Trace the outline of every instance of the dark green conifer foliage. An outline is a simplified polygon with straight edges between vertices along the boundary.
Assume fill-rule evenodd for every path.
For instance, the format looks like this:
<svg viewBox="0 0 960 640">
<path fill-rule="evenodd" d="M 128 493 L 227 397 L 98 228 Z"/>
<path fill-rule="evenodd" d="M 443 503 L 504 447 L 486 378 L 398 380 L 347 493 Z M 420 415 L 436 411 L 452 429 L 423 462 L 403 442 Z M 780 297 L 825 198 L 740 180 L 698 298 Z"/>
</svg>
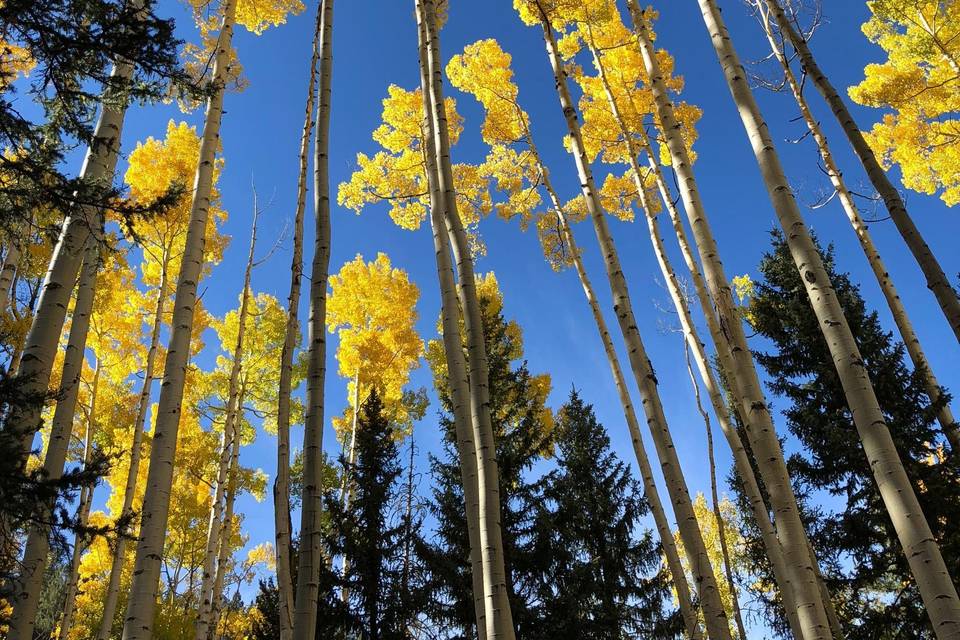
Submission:
<svg viewBox="0 0 960 640">
<path fill-rule="evenodd" d="M 870 471 L 825 342 L 783 237 L 775 232 L 773 246 L 760 265 L 762 280 L 756 284 L 749 305 L 749 317 L 755 331 L 773 345 L 756 358 L 769 376 L 769 387 L 782 403 L 789 431 L 800 441 L 788 463 L 826 579 L 848 638 L 871 640 L 891 638 L 934 638 L 933 633 L 902 551 Z M 881 326 L 877 313 L 867 308 L 858 288 L 845 273 L 836 273 L 832 248 L 821 252 L 828 272 L 860 350 L 901 457 L 948 566 L 960 566 L 960 470 L 955 460 L 946 459 L 943 436 L 936 423 L 937 406 L 926 396 L 922 375 L 906 366 L 903 345 Z M 754 569 L 761 574 L 769 574 L 757 531 L 747 529 Z"/>
</svg>

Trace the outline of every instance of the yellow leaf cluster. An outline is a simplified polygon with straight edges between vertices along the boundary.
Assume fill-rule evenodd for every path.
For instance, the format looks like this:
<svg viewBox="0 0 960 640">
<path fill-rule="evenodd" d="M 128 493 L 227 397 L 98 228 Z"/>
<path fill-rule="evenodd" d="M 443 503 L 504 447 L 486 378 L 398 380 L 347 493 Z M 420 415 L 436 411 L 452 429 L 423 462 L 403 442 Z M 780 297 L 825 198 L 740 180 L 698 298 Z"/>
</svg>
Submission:
<svg viewBox="0 0 960 640">
<path fill-rule="evenodd" d="M 26 77 L 35 66 L 35 62 L 27 49 L 4 39 L 0 37 L 0 91 L 4 91 L 20 77 Z"/>
<path fill-rule="evenodd" d="M 885 167 L 900 166 L 904 186 L 921 193 L 938 194 L 949 207 L 960 202 L 960 100 L 960 3 L 934 0 L 873 0 L 868 3 L 873 15 L 863 26 L 863 33 L 886 53 L 887 59 L 881 63 L 867 65 L 864 70 L 864 80 L 849 89 L 850 96 L 858 103 L 890 111 L 865 136 Z"/>
</svg>

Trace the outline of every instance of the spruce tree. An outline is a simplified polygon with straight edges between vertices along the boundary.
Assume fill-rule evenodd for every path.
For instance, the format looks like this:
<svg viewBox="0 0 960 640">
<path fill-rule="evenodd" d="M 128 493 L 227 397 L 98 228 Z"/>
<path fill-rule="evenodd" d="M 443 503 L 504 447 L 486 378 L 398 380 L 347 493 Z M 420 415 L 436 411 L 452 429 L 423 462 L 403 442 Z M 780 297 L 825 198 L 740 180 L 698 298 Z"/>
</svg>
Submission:
<svg viewBox="0 0 960 640">
<path fill-rule="evenodd" d="M 531 531 L 534 507 L 538 500 L 539 484 L 528 477 L 529 470 L 552 446 L 553 416 L 543 405 L 550 378 L 531 374 L 523 360 L 522 334 L 518 325 L 503 318 L 500 293 L 487 286 L 480 286 L 482 317 L 489 367 L 489 396 L 500 474 L 501 523 L 508 592 L 517 636 L 525 638 L 534 633 L 541 622 L 536 596 L 537 582 L 544 574 L 543 560 L 534 552 Z M 456 449 L 453 413 L 442 346 L 436 342 L 429 344 L 428 353 L 442 410 L 439 419 L 444 438 L 444 453 L 439 457 L 430 457 L 433 488 L 429 509 L 436 522 L 432 536 L 418 539 L 417 552 L 427 572 L 431 601 L 427 614 L 433 624 L 446 629 L 450 638 L 475 638 L 475 621 L 465 509 Z"/>
<path fill-rule="evenodd" d="M 527 637 L 532 639 L 575 638 L 582 640 L 611 640 L 630 637 L 671 638 L 680 634 L 683 621 L 663 608 L 669 597 L 668 584 L 660 571 L 660 548 L 641 521 L 649 510 L 637 481 L 631 477 L 628 466 L 612 451 L 606 430 L 597 420 L 592 407 L 584 402 L 576 391 L 572 391 L 566 405 L 561 409 L 556 430 L 556 469 L 544 478 L 543 498 L 534 521 L 535 550 L 546 560 L 547 572 L 538 583 L 538 599 L 542 607 L 542 621 Z"/>
<path fill-rule="evenodd" d="M 774 232 L 772 250 L 764 256 L 760 266 L 762 281 L 753 284 L 747 317 L 757 333 L 771 342 L 772 349 L 756 356 L 769 377 L 769 388 L 786 403 L 784 414 L 789 429 L 800 445 L 789 460 L 790 473 L 818 556 L 823 559 L 823 571 L 847 637 L 869 639 L 903 637 L 934 638 L 927 614 L 866 459 L 829 352 L 783 236 Z M 938 412 L 949 397 L 945 390 L 934 403 L 925 391 L 925 372 L 910 369 L 905 362 L 905 349 L 882 325 L 876 312 L 868 308 L 858 288 L 846 273 L 836 273 L 833 250 L 819 250 L 860 350 L 901 458 L 948 566 L 957 566 L 960 561 L 960 538 L 953 523 L 960 522 L 960 474 L 954 458 L 947 457 L 945 440 L 935 421 Z M 754 570 L 764 575 L 768 571 L 760 553 L 753 553 Z M 756 530 L 746 532 L 755 552 L 761 549 Z"/>
</svg>

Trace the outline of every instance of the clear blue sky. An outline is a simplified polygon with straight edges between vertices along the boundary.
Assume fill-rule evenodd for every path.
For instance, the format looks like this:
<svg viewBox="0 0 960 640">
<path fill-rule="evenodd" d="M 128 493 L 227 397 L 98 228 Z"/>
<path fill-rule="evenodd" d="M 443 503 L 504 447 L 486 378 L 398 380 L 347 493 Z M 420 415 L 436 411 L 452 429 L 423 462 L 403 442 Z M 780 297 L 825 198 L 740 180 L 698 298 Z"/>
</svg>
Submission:
<svg viewBox="0 0 960 640">
<path fill-rule="evenodd" d="M 202 285 L 206 306 L 219 315 L 236 305 L 250 221 L 252 176 L 262 197 L 276 194 L 262 224 L 262 247 L 270 244 L 293 214 L 297 157 L 315 6 L 305 12 L 257 38 L 239 29 L 235 41 L 249 84 L 244 92 L 226 96 L 222 136 L 226 165 L 219 185 L 230 217 L 224 230 L 235 238 L 223 262 Z M 622 458 L 633 463 L 629 440 L 601 346 L 574 273 L 554 274 L 543 260 L 535 236 L 491 216 L 480 225 L 489 253 L 477 265 L 478 272 L 495 271 L 503 289 L 506 315 L 522 324 L 530 370 L 553 375 L 552 405 L 558 408 L 574 384 L 593 405 Z M 703 107 L 696 172 L 729 276 L 755 272 L 775 219 L 694 0 L 659 1 L 658 45 L 671 51 L 687 84 L 684 99 Z M 332 190 L 353 171 L 356 153 L 377 150 L 369 135 L 379 122 L 382 100 L 390 83 L 413 89 L 418 79 L 413 1 L 339 1 L 335 10 L 331 168 Z M 692 492 L 709 490 L 703 426 L 693 404 L 679 335 L 659 328 L 670 320 L 659 309 L 669 305 L 644 228 L 611 221 L 641 330 L 659 379 L 666 412 Z M 477 2 L 451 0 L 450 20 L 442 35 L 444 61 L 475 40 L 494 36 L 512 56 L 522 102 L 532 117 L 534 134 L 564 198 L 579 191 L 571 158 L 561 149 L 564 127 L 539 29 L 523 26 L 508 0 Z M 395 228 L 379 205 L 358 216 L 334 206 L 332 273 L 359 252 L 369 259 L 383 251 L 421 287 L 419 328 L 425 339 L 433 338 L 439 306 L 431 238 L 427 229 L 412 233 Z M 877 222 L 872 229 L 943 385 L 960 389 L 956 342 L 891 222 Z M 858 82 L 865 64 L 882 56 L 858 30 L 868 13 L 864 0 L 826 2 L 827 20 L 812 46 L 824 69 L 839 88 Z M 804 131 L 791 96 L 758 92 L 760 102 L 801 203 L 812 203 L 827 186 L 812 143 L 788 144 Z M 889 329 L 895 327 L 838 202 L 805 215 L 822 240 L 837 245 L 839 268 L 851 272 Z M 956 247 L 960 221 L 938 199 L 909 193 L 907 201 L 915 220 L 952 278 L 960 269 Z M 735 44 L 745 62 L 767 55 L 766 40 L 741 0 L 721 0 Z M 162 137 L 170 117 L 200 125 L 202 113 L 183 116 L 172 106 L 131 109 L 124 137 L 126 150 L 149 135 Z M 480 162 L 486 150 L 477 133 L 483 115 L 474 99 L 449 89 L 465 119 L 466 130 L 453 152 L 455 162 Z M 288 244 L 254 274 L 253 288 L 286 300 L 290 249 Z M 272 539 L 272 504 L 244 498 L 241 505 L 251 545 Z M 857 187 L 866 182 L 826 108 L 811 94 L 817 115 L 823 120 L 848 180 Z M 584 223 L 577 231 L 605 310 L 611 305 L 591 227 Z M 242 453 L 243 462 L 274 475 L 275 439 L 264 433 Z M 335 374 L 335 338 L 329 342 L 327 385 L 328 419 L 346 404 L 346 381 Z M 416 430 L 421 470 L 438 443 L 434 404 Z M 177 16 L 182 38 L 196 39 L 183 4 L 161 2 L 158 13 Z M 853 109 L 864 127 L 881 117 L 876 110 Z M 716 438 L 723 475 L 730 466 L 725 442 Z M 431 386 L 426 365 L 414 374 L 412 385 Z M 328 425 L 324 443 L 332 454 L 337 443 Z M 214 358 L 213 339 L 200 362 Z M 312 244 L 308 217 L 307 266 Z M 301 442 L 302 430 L 294 431 L 293 443 Z M 674 262 L 683 264 L 670 242 Z M 607 169 L 594 168 L 601 179 Z"/>
</svg>

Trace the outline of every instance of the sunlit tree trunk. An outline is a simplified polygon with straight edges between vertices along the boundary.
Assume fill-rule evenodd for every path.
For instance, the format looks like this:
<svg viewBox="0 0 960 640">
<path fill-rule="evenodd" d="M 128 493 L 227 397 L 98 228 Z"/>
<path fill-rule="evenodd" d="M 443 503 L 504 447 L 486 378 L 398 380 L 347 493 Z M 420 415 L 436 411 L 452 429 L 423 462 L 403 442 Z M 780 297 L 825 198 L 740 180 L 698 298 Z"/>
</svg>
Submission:
<svg viewBox="0 0 960 640">
<path fill-rule="evenodd" d="M 301 295 L 301 283 L 303 268 L 303 232 L 306 203 L 310 136 L 314 125 L 314 111 L 322 18 L 322 5 L 318 4 L 313 41 L 303 128 L 300 142 L 296 207 L 294 221 L 290 289 L 287 306 L 287 319 L 281 356 L 278 398 L 277 431 L 277 469 L 273 491 L 274 499 L 275 540 L 280 627 L 280 640 L 290 640 L 293 626 L 294 586 L 292 576 L 290 494 L 290 412 L 294 353 L 300 340 L 298 314 Z"/>
<path fill-rule="evenodd" d="M 556 215 L 559 232 L 563 238 L 599 333 L 622 407 L 643 483 L 645 496 L 650 508 L 675 590 L 687 635 L 693 640 L 703 639 L 703 631 L 698 621 L 697 610 L 692 600 L 690 590 L 671 528 L 662 503 L 642 437 L 639 425 L 620 362 L 594 290 L 561 200 L 554 189 L 547 169 L 543 163 L 524 121 L 525 135 L 530 152 L 534 155 L 539 168 L 540 176 Z"/>
<path fill-rule="evenodd" d="M 750 141 L 772 202 L 828 346 L 863 446 L 884 502 L 904 550 L 936 634 L 941 638 L 960 638 L 960 598 L 899 457 L 857 346 L 814 243 L 807 230 L 780 163 L 779 158 L 748 84 L 718 8 L 713 0 L 699 0 L 704 20 Z"/>
<path fill-rule="evenodd" d="M 315 250 L 311 268 L 310 307 L 308 330 L 308 354 L 306 408 L 303 454 L 304 465 L 301 507 L 301 522 L 298 573 L 295 601 L 293 635 L 294 640 L 315 640 L 322 551 L 321 514 L 323 457 L 322 446 L 324 422 L 324 384 L 326 368 L 326 298 L 330 253 L 329 145 L 332 57 L 333 0 L 321 0 L 321 19 L 319 91 L 315 141 L 314 184 L 315 224 Z"/>
<path fill-rule="evenodd" d="M 570 95 L 567 80 L 549 18 L 541 8 L 541 24 L 561 106 L 566 122 L 587 209 L 592 220 L 603 257 L 614 302 L 614 309 L 628 350 L 630 365 L 640 392 L 649 429 L 654 440 L 681 536 L 697 587 L 708 635 L 717 640 L 731 637 L 728 621 L 721 600 L 714 571 L 710 562 L 660 400 L 657 381 L 637 327 L 625 278 L 620 265 L 616 248 L 600 203 L 584 146 L 574 104 Z"/>
<path fill-rule="evenodd" d="M 762 16 L 762 23 L 773 52 L 784 72 L 786 81 L 799 107 L 802 116 L 816 144 L 826 171 L 872 269 L 896 324 L 907 351 L 915 367 L 925 374 L 926 390 L 932 401 L 942 397 L 942 389 L 931 367 L 891 277 L 872 239 L 867 226 L 863 219 L 835 161 L 822 128 L 810 110 L 799 81 L 793 72 L 782 47 L 774 35 L 763 0 L 754 0 Z M 937 418 L 955 453 L 960 453 L 960 429 L 949 406 L 946 401 Z"/>
<path fill-rule="evenodd" d="M 343 467 L 343 475 L 340 494 L 343 512 L 347 513 L 350 507 L 352 492 L 352 485 L 350 477 L 354 465 L 356 454 L 356 443 L 359 413 L 360 397 L 360 378 L 358 369 L 354 377 L 354 390 L 352 423 L 349 438 L 349 444 Z M 342 566 L 341 575 L 345 577 L 350 567 L 349 559 L 344 555 L 342 559 Z M 349 601 L 349 588 L 345 583 L 341 590 L 341 601 L 345 603 Z"/>
<path fill-rule="evenodd" d="M 64 592 L 64 601 L 58 636 L 60 640 L 66 640 L 69 636 L 73 621 L 79 586 L 79 571 L 81 558 L 89 543 L 88 535 L 82 529 L 87 526 L 91 508 L 94 485 L 89 483 L 81 489 L 76 518 L 80 530 L 76 534 Z M 93 378 L 91 385 L 90 398 L 83 452 L 83 464 L 85 468 L 89 466 L 92 457 L 93 445 L 92 439 L 96 429 L 95 420 L 101 364 L 99 359 L 95 366 Z"/>
<path fill-rule="evenodd" d="M 86 250 L 75 302 L 55 410 L 43 466 L 45 476 L 49 481 L 62 477 L 72 434 L 80 383 L 100 261 L 99 241 L 91 239 Z M 7 637 L 11 640 L 32 640 L 44 575 L 50 550 L 49 538 L 50 532 L 46 526 L 34 526 L 29 532 L 23 558 Z M 43 505 L 42 522 L 52 520 L 54 504 Z"/>
<path fill-rule="evenodd" d="M 899 193 L 881 166 L 845 103 L 817 63 L 807 43 L 786 17 L 779 3 L 775 0 L 765 0 L 775 22 L 797 52 L 804 70 L 830 107 L 862 165 L 871 183 L 880 195 L 894 223 L 923 272 L 928 287 L 934 294 L 956 337 L 960 341 L 960 299 L 951 285 L 940 264 L 925 241 L 909 214 Z"/>
<path fill-rule="evenodd" d="M 443 215 L 442 195 L 437 174 L 434 127 L 429 86 L 430 80 L 425 19 L 419 3 L 417 9 L 420 68 L 424 121 L 422 137 L 424 161 L 430 197 L 430 215 L 438 280 L 441 296 L 441 321 L 448 382 L 454 417 L 455 434 L 462 485 L 467 526 L 471 580 L 478 639 L 485 640 L 487 635 L 483 574 L 483 556 L 480 549 L 480 507 L 477 453 L 470 411 L 470 392 L 465 358 L 460 339 L 460 310 L 450 254 L 450 246 Z"/>
<path fill-rule="evenodd" d="M 467 345 L 471 419 L 473 424 L 479 494 L 479 533 L 482 557 L 487 639 L 512 640 L 515 634 L 506 581 L 500 515 L 499 480 L 495 441 L 490 415 L 486 348 L 484 341 L 481 311 L 475 285 L 473 262 L 458 209 L 450 155 L 449 133 L 442 88 L 442 67 L 439 49 L 439 32 L 433 0 L 419 0 L 416 4 L 423 17 L 429 75 L 429 91 L 433 120 L 438 188 L 442 196 L 444 219 L 456 265 Z"/>
<path fill-rule="evenodd" d="M 224 423 L 217 480 L 211 507 L 201 585 L 201 595 L 195 630 L 195 640 L 206 640 L 210 633 L 210 627 L 213 616 L 213 605 L 217 592 L 214 585 L 218 548 L 222 542 L 225 519 L 223 506 L 232 478 L 230 474 L 233 452 L 237 446 L 238 436 L 242 421 L 241 375 L 243 363 L 246 325 L 251 292 L 250 288 L 256 245 L 259 210 L 255 195 L 251 235 L 247 260 L 244 273 L 242 294 L 238 314 L 238 331 L 233 351 L 224 416 Z"/>
<path fill-rule="evenodd" d="M 143 451 L 143 437 L 152 390 L 164 312 L 167 298 L 168 274 L 170 260 L 169 249 L 165 248 L 162 258 L 160 278 L 151 332 L 150 344 L 144 367 L 144 379 L 138 400 L 136 418 L 132 428 L 132 440 L 129 465 L 125 484 L 121 518 L 125 523 L 133 517 L 133 508 Z M 101 623 L 97 635 L 97 640 L 110 640 L 119 597 L 121 576 L 126 554 L 127 538 L 133 534 L 137 527 L 129 522 L 127 531 L 119 531 L 113 546 L 111 566 L 103 608 Z"/>
<path fill-rule="evenodd" d="M 691 363 L 689 346 L 685 342 L 684 347 L 687 368 L 694 394 L 696 407 L 704 422 L 708 456 L 712 508 L 714 515 L 725 575 L 731 599 L 732 608 L 739 638 L 746 640 L 747 636 L 740 606 L 737 586 L 726 536 L 726 528 L 719 500 L 714 444 L 711 421 L 709 415 L 703 406 L 698 382 Z"/>
<path fill-rule="evenodd" d="M 123 640 L 149 640 L 151 636 L 168 516 L 178 429 L 191 341 L 198 280 L 202 269 L 214 169 L 223 109 L 223 99 L 228 70 L 237 0 L 224 0 L 222 24 L 217 44 L 211 84 L 212 93 L 208 98 L 188 228 L 173 306 L 171 331 L 157 411 L 132 582 L 122 636 Z"/>
<path fill-rule="evenodd" d="M 16 373 L 21 392 L 28 397 L 41 396 L 47 389 L 70 298 L 74 289 L 86 246 L 91 234 L 91 225 L 95 226 L 102 212 L 90 206 L 77 205 L 65 218 L 44 279 Z M 80 172 L 80 181 L 93 185 L 108 185 L 112 182 L 121 141 L 121 135 L 126 109 L 125 95 L 114 95 L 115 90 L 111 90 L 111 95 L 105 96 L 101 104 L 101 112 Z M 34 437 L 41 424 L 41 403 L 30 401 L 18 406 L 11 414 L 5 427 L 20 438 L 22 462 L 25 466 Z M 130 80 L 134 67 L 127 62 L 117 61 L 111 75 L 115 86 L 122 87 Z"/>
<path fill-rule="evenodd" d="M 12 288 L 14 277 L 19 265 L 21 254 L 18 244 L 20 239 L 13 237 L 7 245 L 7 250 L 3 260 L 2 268 L 0 268 L 0 313 L 5 312 L 9 303 L 12 292 Z"/>
<path fill-rule="evenodd" d="M 731 292 L 698 190 L 691 163 L 657 62 L 647 26 L 635 0 L 628 0 L 628 4 L 665 139 L 678 179 L 680 191 L 702 264 L 712 300 L 704 300 L 703 291 L 699 293 L 711 335 L 716 346 L 722 369 L 728 373 L 729 382 L 740 405 L 740 415 L 747 429 L 747 434 L 774 512 L 778 539 L 782 547 L 802 638 L 830 638 L 830 627 L 823 596 L 818 585 L 809 546 L 780 445 L 745 336 L 740 315 L 734 305 Z"/>
</svg>

